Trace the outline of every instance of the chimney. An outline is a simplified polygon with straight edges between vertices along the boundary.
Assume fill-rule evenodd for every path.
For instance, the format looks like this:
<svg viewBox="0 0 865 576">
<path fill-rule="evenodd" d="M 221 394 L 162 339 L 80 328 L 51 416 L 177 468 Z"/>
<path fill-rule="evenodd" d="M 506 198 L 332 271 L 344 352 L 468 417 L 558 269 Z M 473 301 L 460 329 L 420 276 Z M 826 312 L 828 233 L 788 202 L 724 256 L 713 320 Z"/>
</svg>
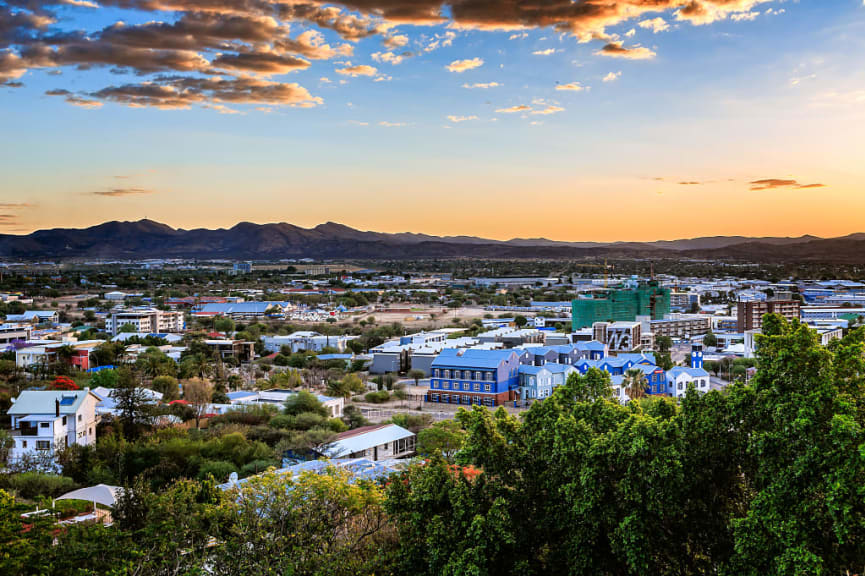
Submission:
<svg viewBox="0 0 865 576">
<path fill-rule="evenodd" d="M 55 399 L 55 416 L 58 417 L 60 416 L 60 403 L 59 399 Z"/>
</svg>

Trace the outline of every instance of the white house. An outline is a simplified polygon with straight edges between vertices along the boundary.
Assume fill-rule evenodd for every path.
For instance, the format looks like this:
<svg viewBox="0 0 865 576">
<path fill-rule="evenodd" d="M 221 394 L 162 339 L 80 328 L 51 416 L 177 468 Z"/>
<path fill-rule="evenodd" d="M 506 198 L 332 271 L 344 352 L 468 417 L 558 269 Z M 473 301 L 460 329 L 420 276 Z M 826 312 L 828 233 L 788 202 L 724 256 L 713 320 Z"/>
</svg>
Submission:
<svg viewBox="0 0 865 576">
<path fill-rule="evenodd" d="M 14 401 L 7 414 L 11 416 L 12 433 L 14 445 L 9 454 L 9 463 L 14 463 L 27 456 L 53 455 L 56 450 L 73 444 L 86 445 L 94 444 L 96 440 L 96 426 L 98 422 L 96 407 L 100 399 L 87 388 L 76 391 L 45 391 L 25 390 Z"/>
<path fill-rule="evenodd" d="M 689 386 L 693 384 L 694 388 L 699 392 L 704 393 L 710 390 L 709 374 L 704 368 L 694 368 L 677 366 L 667 372 L 667 389 L 669 394 L 675 397 L 684 396 Z"/>
<path fill-rule="evenodd" d="M 415 451 L 416 435 L 408 430 L 394 424 L 383 424 L 357 428 L 337 435 L 334 441 L 322 449 L 323 455 L 332 458 L 368 458 L 374 461 L 407 457 L 413 455 Z"/>
<path fill-rule="evenodd" d="M 6 322 L 13 323 L 17 322 L 38 323 L 46 323 L 44 322 L 57 323 L 59 320 L 59 316 L 57 311 L 49 310 L 30 310 L 20 314 L 10 314 L 6 316 Z"/>
</svg>

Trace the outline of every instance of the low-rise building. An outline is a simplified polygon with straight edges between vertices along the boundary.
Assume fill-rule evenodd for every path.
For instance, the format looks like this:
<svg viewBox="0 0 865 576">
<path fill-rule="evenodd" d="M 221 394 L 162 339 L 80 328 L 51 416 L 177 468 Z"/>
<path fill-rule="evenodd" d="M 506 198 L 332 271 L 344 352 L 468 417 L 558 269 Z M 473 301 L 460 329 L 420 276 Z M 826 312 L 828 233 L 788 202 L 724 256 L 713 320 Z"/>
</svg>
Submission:
<svg viewBox="0 0 865 576">
<path fill-rule="evenodd" d="M 394 424 L 382 424 L 362 427 L 338 434 L 334 441 L 320 448 L 321 454 L 330 458 L 365 458 L 375 461 L 410 457 L 415 454 L 416 435 L 412 432 Z"/>
</svg>

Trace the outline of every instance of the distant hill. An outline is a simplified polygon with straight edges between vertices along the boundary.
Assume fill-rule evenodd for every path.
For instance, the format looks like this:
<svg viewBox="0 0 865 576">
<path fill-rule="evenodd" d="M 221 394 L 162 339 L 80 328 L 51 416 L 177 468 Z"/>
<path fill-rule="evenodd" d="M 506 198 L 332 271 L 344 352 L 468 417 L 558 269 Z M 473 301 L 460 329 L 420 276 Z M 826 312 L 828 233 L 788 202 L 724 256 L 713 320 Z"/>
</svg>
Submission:
<svg viewBox="0 0 865 576">
<path fill-rule="evenodd" d="M 242 222 L 228 229 L 177 229 L 148 219 L 131 222 L 114 221 L 83 229 L 44 229 L 27 235 L 0 235 L 0 258 L 10 260 L 32 260 L 180 258 L 273 259 L 296 258 L 344 259 L 489 258 L 682 257 L 742 260 L 762 262 L 806 261 L 865 265 L 865 233 L 830 239 L 807 236 L 791 238 L 710 237 L 651 242 L 562 242 L 541 238 L 515 239 L 501 241 L 469 236 L 440 237 L 413 233 L 391 234 L 357 230 L 341 224 L 330 222 L 308 229 L 286 223 L 260 224 Z"/>
</svg>

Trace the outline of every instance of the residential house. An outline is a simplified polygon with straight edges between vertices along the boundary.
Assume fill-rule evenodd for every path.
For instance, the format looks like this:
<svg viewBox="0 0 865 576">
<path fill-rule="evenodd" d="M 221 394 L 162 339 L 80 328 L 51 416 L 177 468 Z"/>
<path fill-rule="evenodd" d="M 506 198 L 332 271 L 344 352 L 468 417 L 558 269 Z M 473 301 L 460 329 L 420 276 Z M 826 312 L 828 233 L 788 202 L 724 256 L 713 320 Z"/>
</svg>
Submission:
<svg viewBox="0 0 865 576">
<path fill-rule="evenodd" d="M 518 370 L 519 376 L 519 387 L 520 399 L 527 400 L 543 399 L 549 397 L 555 388 L 565 384 L 569 375 L 578 371 L 571 365 L 552 363 L 547 363 L 542 365 L 521 365 Z"/>
<path fill-rule="evenodd" d="M 14 401 L 7 413 L 11 418 L 12 434 L 14 444 L 9 455 L 10 464 L 27 457 L 54 456 L 56 450 L 73 444 L 90 445 L 95 443 L 98 419 L 96 409 L 99 398 L 86 388 L 78 391 L 48 391 L 24 390 Z"/>
<path fill-rule="evenodd" d="M 334 441 L 320 448 L 321 454 L 329 458 L 366 458 L 374 461 L 403 458 L 415 455 L 416 435 L 412 432 L 394 424 L 380 424 L 369 426 L 361 427 L 338 434 Z"/>
</svg>

